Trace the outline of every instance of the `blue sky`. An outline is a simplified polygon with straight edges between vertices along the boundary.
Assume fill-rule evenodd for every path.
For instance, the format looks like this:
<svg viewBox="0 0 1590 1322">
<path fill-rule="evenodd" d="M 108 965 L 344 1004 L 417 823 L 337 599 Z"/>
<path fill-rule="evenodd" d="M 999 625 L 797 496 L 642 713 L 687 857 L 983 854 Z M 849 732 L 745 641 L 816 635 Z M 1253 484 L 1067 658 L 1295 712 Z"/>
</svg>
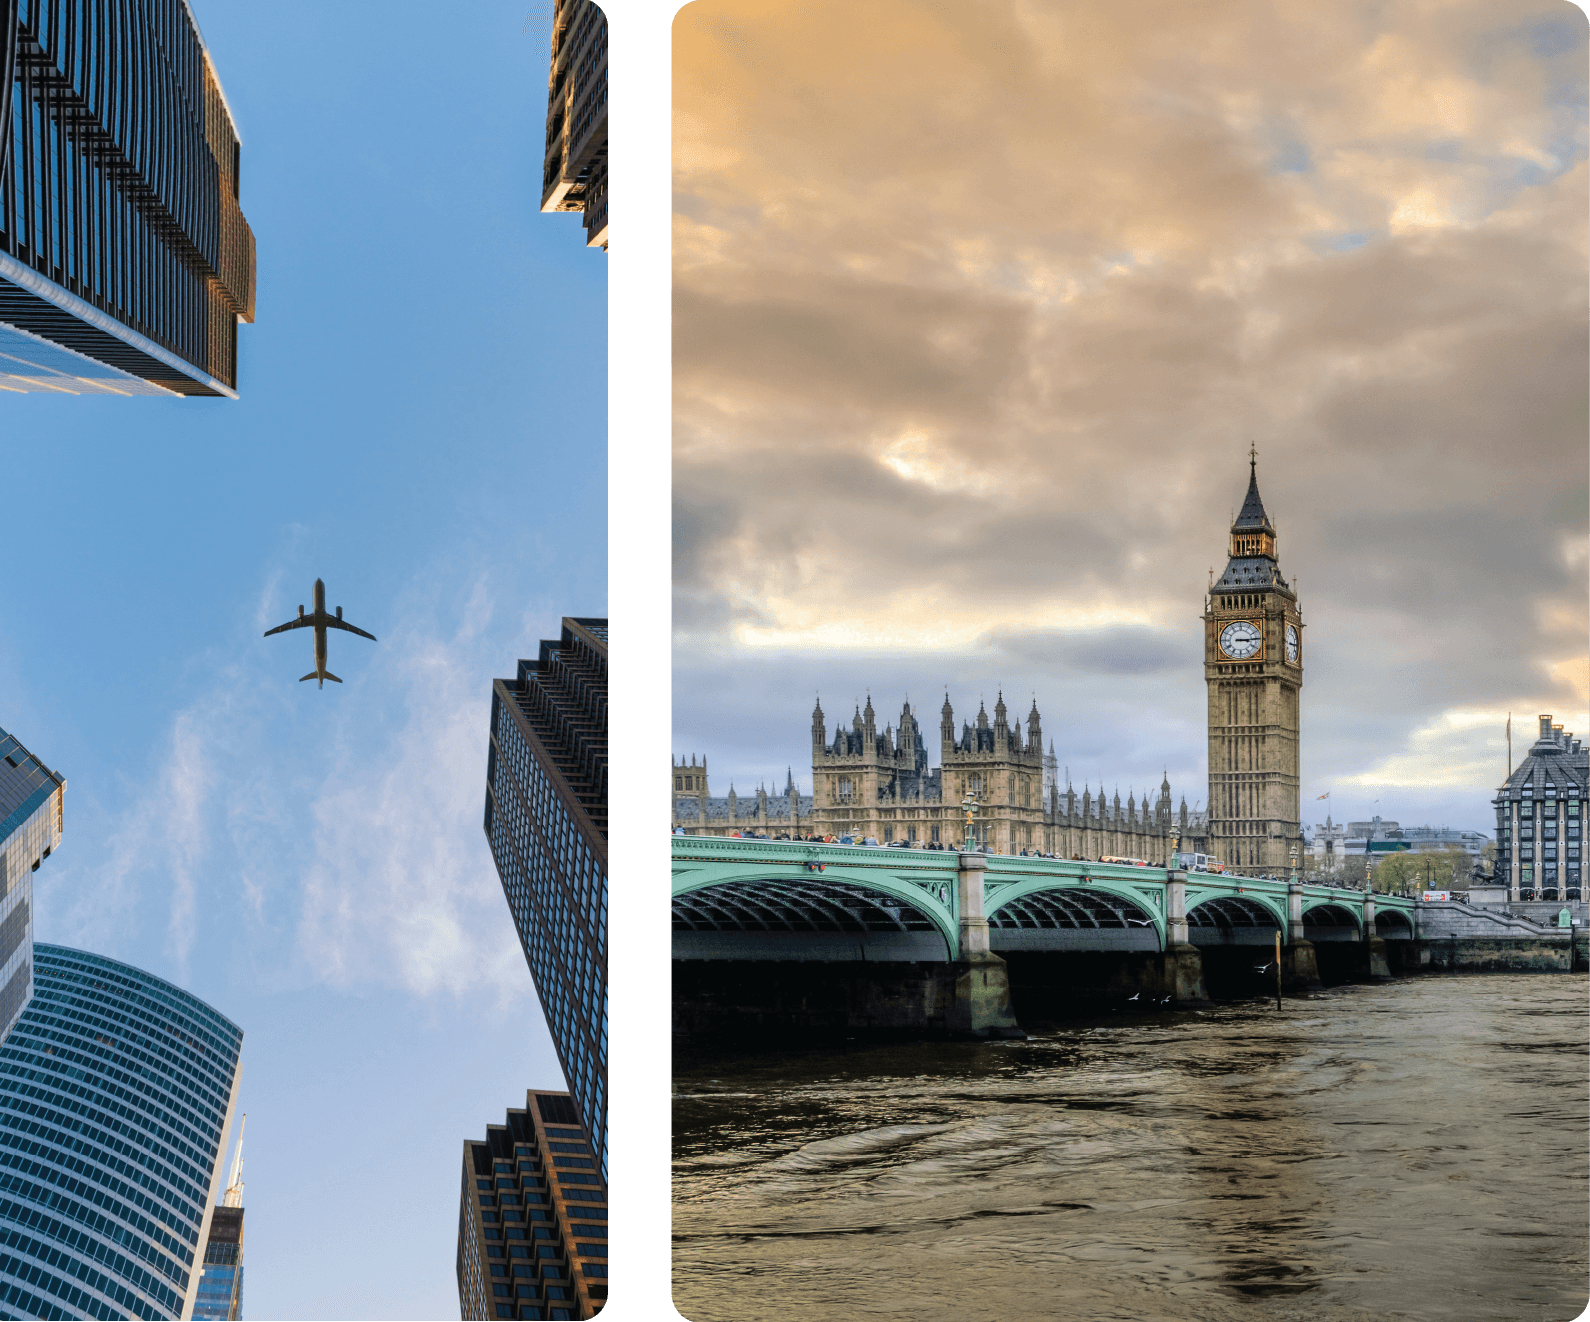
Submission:
<svg viewBox="0 0 1590 1322">
<path fill-rule="evenodd" d="M 37 873 L 37 937 L 119 957 L 190 988 L 245 1029 L 247 1313 L 260 1318 L 456 1316 L 453 1258 L 461 1145 L 536 1087 L 563 1086 L 481 831 L 489 687 L 568 615 L 606 613 L 605 256 L 585 249 L 578 217 L 537 213 L 551 3 L 473 5 L 468 24 L 438 27 L 434 7 L 275 5 L 195 2 L 243 141 L 242 205 L 258 239 L 258 323 L 240 329 L 240 402 L 6 396 L 3 441 L 10 570 L 0 582 L 0 723 L 69 779 L 64 846 Z M 343 686 L 297 683 L 313 663 L 307 634 L 260 637 L 307 602 L 317 575 L 348 617 L 381 640 L 333 635 L 329 665 Z M 438 47 L 458 42 L 468 56 L 440 69 Z"/>
</svg>

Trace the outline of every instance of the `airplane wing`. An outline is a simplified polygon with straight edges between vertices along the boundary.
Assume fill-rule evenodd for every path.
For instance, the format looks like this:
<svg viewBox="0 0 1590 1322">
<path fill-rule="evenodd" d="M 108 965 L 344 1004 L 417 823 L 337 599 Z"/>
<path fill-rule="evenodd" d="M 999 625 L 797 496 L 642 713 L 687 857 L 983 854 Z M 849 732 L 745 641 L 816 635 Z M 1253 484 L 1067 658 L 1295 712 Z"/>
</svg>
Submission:
<svg viewBox="0 0 1590 1322">
<path fill-rule="evenodd" d="M 267 631 L 263 636 L 270 636 L 288 630 L 300 627 L 311 627 L 314 621 L 312 616 L 303 616 L 292 620 L 282 625 Z"/>
<path fill-rule="evenodd" d="M 375 636 L 339 618 L 329 617 L 325 621 L 326 626 L 346 630 L 376 642 Z"/>
</svg>

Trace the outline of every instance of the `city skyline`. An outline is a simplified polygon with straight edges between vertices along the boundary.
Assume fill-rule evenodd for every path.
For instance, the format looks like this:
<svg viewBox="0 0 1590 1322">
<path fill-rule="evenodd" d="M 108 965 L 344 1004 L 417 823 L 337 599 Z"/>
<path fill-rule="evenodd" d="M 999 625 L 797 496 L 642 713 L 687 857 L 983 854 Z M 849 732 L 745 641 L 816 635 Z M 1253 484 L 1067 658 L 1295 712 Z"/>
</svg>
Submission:
<svg viewBox="0 0 1590 1322">
<path fill-rule="evenodd" d="M 580 216 L 539 211 L 552 3 L 474 10 L 469 29 L 483 44 L 472 75 L 439 102 L 410 95 L 437 73 L 432 13 L 289 5 L 268 11 L 194 1 L 242 141 L 241 207 L 258 237 L 258 320 L 243 333 L 238 400 L 0 394 L 15 443 L 6 452 L 13 546 L 31 548 L 0 588 L 0 724 L 69 777 L 64 842 L 34 876 L 36 937 L 126 960 L 223 1007 L 249 1034 L 238 1108 L 250 1113 L 247 1314 L 262 1317 L 438 1317 L 453 1311 L 458 1140 L 534 1086 L 566 1087 L 481 831 L 491 679 L 556 631 L 562 614 L 606 611 L 606 259 L 585 249 Z M 379 645 L 351 639 L 331 665 L 344 684 L 299 684 L 307 642 L 260 636 L 290 616 L 317 575 Z M 327 1234 L 324 1209 L 342 1200 L 348 1131 L 326 1116 L 356 1114 L 373 1149 L 405 1154 L 361 1174 L 362 1192 L 390 1212 Z M 527 520 L 528 494 L 552 487 L 559 497 Z M 402 1080 L 371 1107 L 371 1080 Z"/>
<path fill-rule="evenodd" d="M 852 698 L 895 710 L 906 693 L 930 713 L 948 684 L 958 706 L 1036 700 L 1075 783 L 1204 785 L 1207 772 L 1197 607 L 1243 491 L 1249 444 L 1310 631 L 1302 720 L 1302 817 L 1383 815 L 1486 830 L 1504 769 L 1506 712 L 1587 724 L 1583 274 L 1583 17 L 1551 6 L 1452 5 L 1436 20 L 1408 4 L 1361 12 L 1247 4 L 1207 15 L 1152 5 L 1107 11 L 987 4 L 974 13 L 877 2 L 842 18 L 834 7 L 715 3 L 688 6 L 676 22 L 675 756 L 709 755 L 717 794 L 796 768 L 813 694 L 848 718 Z"/>
</svg>

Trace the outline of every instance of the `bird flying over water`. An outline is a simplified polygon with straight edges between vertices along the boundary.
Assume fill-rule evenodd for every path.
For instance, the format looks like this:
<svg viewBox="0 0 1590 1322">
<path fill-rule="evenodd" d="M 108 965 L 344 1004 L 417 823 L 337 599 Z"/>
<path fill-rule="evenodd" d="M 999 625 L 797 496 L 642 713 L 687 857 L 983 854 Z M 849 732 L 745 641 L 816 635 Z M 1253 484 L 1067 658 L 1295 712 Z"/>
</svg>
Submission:
<svg viewBox="0 0 1590 1322">
<path fill-rule="evenodd" d="M 375 636 L 343 620 L 341 606 L 336 607 L 334 615 L 327 614 L 325 607 L 325 589 L 323 581 L 317 578 L 314 585 L 314 613 L 306 615 L 304 606 L 300 604 L 297 618 L 265 632 L 266 637 L 295 628 L 313 628 L 315 669 L 301 678 L 300 682 L 313 678 L 319 681 L 317 687 L 322 688 L 326 679 L 341 683 L 341 679 L 327 670 L 327 628 L 343 629 L 376 642 Z"/>
</svg>

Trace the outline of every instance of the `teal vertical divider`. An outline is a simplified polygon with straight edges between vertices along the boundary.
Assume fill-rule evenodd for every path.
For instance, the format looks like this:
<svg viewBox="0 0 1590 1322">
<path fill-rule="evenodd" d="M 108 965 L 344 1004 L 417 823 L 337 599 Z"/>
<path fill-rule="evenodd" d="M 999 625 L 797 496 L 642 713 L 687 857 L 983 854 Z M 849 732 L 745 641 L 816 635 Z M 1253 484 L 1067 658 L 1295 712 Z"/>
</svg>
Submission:
<svg viewBox="0 0 1590 1322">
<path fill-rule="evenodd" d="M 607 807 L 609 811 L 609 906 L 607 945 L 611 1031 L 607 1060 L 611 1133 L 611 1297 L 601 1315 L 619 1322 L 675 1316 L 668 1280 L 668 797 L 661 772 L 668 749 L 669 610 L 668 606 L 669 116 L 669 26 L 678 7 L 676 0 L 605 0 L 608 23 L 607 162 L 612 222 L 607 310 L 607 610 L 612 650 L 607 681 Z"/>
</svg>

